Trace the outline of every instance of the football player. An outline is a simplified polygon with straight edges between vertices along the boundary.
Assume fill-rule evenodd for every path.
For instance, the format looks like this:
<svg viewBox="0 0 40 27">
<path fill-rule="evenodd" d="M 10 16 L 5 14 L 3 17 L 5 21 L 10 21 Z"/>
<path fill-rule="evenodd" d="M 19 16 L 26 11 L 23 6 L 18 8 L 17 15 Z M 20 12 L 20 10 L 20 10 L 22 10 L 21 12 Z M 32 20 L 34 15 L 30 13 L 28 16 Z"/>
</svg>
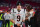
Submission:
<svg viewBox="0 0 40 27">
<path fill-rule="evenodd" d="M 24 18 L 28 21 L 28 25 L 31 25 L 30 24 L 30 18 L 34 16 L 34 11 L 32 7 L 30 6 L 32 5 L 28 5 L 26 9 L 26 18 Z M 31 26 L 27 26 L 29 27 Z"/>
<path fill-rule="evenodd" d="M 22 27 L 22 22 L 24 22 L 25 18 L 25 13 L 24 9 L 21 8 L 21 3 L 19 2 L 17 2 L 17 8 L 11 9 L 11 13 L 13 16 L 13 18 L 9 20 L 12 21 L 14 23 L 14 27 Z"/>
</svg>

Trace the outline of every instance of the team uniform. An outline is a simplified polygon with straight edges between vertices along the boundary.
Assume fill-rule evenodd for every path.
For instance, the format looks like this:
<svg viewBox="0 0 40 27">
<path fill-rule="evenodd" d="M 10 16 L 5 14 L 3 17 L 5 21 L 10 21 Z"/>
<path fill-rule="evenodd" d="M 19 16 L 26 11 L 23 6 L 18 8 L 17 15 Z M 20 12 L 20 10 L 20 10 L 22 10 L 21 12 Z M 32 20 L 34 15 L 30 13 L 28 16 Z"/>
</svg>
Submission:
<svg viewBox="0 0 40 27">
<path fill-rule="evenodd" d="M 27 12 L 26 10 L 26 17 L 29 17 L 28 18 L 28 22 L 30 22 L 30 18 L 33 17 L 33 13 L 34 11 Z M 28 23 L 28 27 L 31 27 L 29 25 Z M 27 16 L 27 15 L 28 15 L 29 16 Z"/>
<path fill-rule="evenodd" d="M 15 22 L 15 24 L 13 25 L 20 24 L 21 27 L 22 27 L 22 20 L 25 20 L 25 14 L 24 9 L 21 9 L 19 13 L 18 10 L 15 8 L 11 10 L 12 13 L 11 14 L 13 15 L 13 19 Z M 14 25 L 14 27 L 15 27 L 15 26 Z"/>
</svg>

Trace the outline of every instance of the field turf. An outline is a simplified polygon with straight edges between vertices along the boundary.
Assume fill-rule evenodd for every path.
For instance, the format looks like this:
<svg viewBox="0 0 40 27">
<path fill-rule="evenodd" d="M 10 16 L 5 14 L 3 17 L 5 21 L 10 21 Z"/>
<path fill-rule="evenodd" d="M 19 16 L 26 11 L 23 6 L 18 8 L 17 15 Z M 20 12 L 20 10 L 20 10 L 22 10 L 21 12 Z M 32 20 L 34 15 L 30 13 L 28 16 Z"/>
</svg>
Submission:
<svg viewBox="0 0 40 27">
<path fill-rule="evenodd" d="M 14 25 L 13 24 L 10 20 L 10 27 Z M 7 26 L 5 27 L 8 27 L 8 23 Z"/>
</svg>

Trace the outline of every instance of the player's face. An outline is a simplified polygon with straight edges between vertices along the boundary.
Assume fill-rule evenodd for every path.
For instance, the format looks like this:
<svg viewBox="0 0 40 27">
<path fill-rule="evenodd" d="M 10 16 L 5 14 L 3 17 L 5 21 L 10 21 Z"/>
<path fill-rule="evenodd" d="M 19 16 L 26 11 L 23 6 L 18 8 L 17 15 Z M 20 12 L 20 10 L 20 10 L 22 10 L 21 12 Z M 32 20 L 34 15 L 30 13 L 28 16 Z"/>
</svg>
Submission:
<svg viewBox="0 0 40 27">
<path fill-rule="evenodd" d="M 21 9 L 21 5 L 18 5 L 17 8 L 18 9 L 20 10 Z"/>
</svg>

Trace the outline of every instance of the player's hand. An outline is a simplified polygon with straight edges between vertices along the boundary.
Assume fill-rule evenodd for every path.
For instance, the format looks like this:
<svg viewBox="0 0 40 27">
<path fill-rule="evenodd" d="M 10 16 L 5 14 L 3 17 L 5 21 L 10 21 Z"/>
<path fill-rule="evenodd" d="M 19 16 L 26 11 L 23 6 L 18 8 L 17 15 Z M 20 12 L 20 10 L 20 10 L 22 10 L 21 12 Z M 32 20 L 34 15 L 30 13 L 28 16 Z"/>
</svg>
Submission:
<svg viewBox="0 0 40 27">
<path fill-rule="evenodd" d="M 21 25 L 19 24 L 17 24 L 18 27 Z"/>
<path fill-rule="evenodd" d="M 12 22 L 15 23 L 15 21 Z"/>
<path fill-rule="evenodd" d="M 15 21 L 11 19 L 9 20 L 13 23 L 15 23 Z"/>
</svg>

